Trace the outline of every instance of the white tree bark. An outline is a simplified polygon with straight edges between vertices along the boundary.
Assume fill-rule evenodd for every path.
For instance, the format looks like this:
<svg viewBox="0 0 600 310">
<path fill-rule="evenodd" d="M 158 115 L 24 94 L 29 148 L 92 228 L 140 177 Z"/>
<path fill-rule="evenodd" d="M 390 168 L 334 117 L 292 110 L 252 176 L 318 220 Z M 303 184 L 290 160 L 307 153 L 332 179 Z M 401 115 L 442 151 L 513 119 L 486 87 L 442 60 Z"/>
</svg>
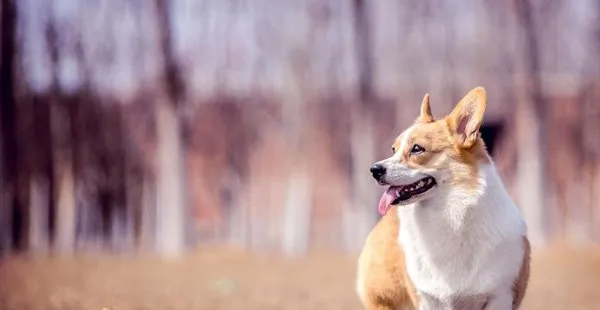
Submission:
<svg viewBox="0 0 600 310">
<path fill-rule="evenodd" d="M 184 202 L 183 161 L 182 142 L 180 136 L 180 119 L 173 104 L 167 100 L 160 100 L 155 103 L 157 123 L 158 153 L 157 186 L 156 190 L 157 196 L 157 245 L 158 251 L 167 258 L 177 257 L 182 253 L 184 246 Z"/>
<path fill-rule="evenodd" d="M 516 113 L 517 117 L 516 126 L 516 140 L 518 153 L 517 157 L 516 172 L 515 180 L 516 184 L 518 201 L 528 226 L 528 231 L 530 242 L 534 245 L 542 245 L 546 242 L 545 229 L 546 212 L 543 197 L 544 193 L 543 183 L 545 184 L 545 172 L 542 166 L 542 154 L 539 145 L 541 127 L 531 106 L 525 106 Z M 528 103 L 524 102 L 519 105 L 528 105 Z"/>
<path fill-rule="evenodd" d="M 352 182 L 350 185 L 350 206 L 344 208 L 343 223 L 346 249 L 353 251 L 359 250 L 362 246 L 368 234 L 373 227 L 377 220 L 376 205 L 377 207 L 377 183 L 371 178 L 368 168 L 376 161 L 375 154 L 374 127 L 368 115 L 359 115 L 357 111 L 353 111 L 350 136 L 350 140 L 352 156 Z"/>
<path fill-rule="evenodd" d="M 516 108 L 516 120 L 517 166 L 516 179 L 518 199 L 529 228 L 529 236 L 532 246 L 540 246 L 545 244 L 550 231 L 553 207 L 549 199 L 545 199 L 547 190 L 546 155 L 544 151 L 547 147 L 545 142 L 544 127 L 546 115 L 541 86 L 539 51 L 535 22 L 532 11 L 532 6 L 529 0 L 515 0 L 515 11 L 522 35 L 520 42 L 522 48 L 520 60 L 520 66 L 525 72 L 524 80 L 517 81 L 515 87 L 520 93 Z"/>
<path fill-rule="evenodd" d="M 311 178 L 307 171 L 303 166 L 293 169 L 288 178 L 287 193 L 284 207 L 283 234 L 283 250 L 286 255 L 291 256 L 295 256 L 306 253 L 308 248 L 311 223 L 311 215 L 312 183 Z"/>
</svg>

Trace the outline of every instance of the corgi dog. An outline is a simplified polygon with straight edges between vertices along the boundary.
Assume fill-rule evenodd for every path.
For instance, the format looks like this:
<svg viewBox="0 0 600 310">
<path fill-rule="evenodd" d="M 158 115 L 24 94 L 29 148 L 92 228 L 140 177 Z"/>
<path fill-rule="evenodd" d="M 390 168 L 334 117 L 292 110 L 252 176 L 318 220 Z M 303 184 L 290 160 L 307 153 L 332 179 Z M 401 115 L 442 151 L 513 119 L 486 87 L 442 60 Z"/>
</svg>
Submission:
<svg viewBox="0 0 600 310">
<path fill-rule="evenodd" d="M 422 100 L 420 114 L 412 125 L 397 137 L 392 146 L 392 156 L 373 164 L 370 170 L 375 180 L 381 185 L 387 187 L 380 200 L 378 210 L 383 216 L 370 233 L 358 259 L 357 292 L 367 310 L 417 309 L 504 310 L 517 309 L 522 301 L 529 281 L 530 247 L 527 237 L 527 226 L 519 210 L 507 192 L 479 133 L 487 103 L 485 88 L 477 87 L 469 92 L 447 116 L 436 121 L 432 115 L 428 93 Z"/>
</svg>

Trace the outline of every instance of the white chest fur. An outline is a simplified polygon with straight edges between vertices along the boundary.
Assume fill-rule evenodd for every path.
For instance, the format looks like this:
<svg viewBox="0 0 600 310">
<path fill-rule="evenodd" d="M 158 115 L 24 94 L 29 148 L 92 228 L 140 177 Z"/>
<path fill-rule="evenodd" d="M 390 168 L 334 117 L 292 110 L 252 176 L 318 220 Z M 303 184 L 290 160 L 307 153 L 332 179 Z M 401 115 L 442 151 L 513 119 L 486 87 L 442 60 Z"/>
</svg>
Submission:
<svg viewBox="0 0 600 310">
<path fill-rule="evenodd" d="M 408 273 L 418 292 L 443 300 L 450 300 L 461 296 L 492 295 L 497 292 L 510 290 L 519 272 L 524 253 L 523 238 L 526 234 L 526 226 L 518 209 L 507 193 L 493 165 L 482 165 L 479 170 L 480 178 L 480 188 L 475 191 L 455 188 L 440 193 L 433 199 L 398 208 L 401 223 L 400 227 L 399 242 L 405 253 Z"/>
</svg>

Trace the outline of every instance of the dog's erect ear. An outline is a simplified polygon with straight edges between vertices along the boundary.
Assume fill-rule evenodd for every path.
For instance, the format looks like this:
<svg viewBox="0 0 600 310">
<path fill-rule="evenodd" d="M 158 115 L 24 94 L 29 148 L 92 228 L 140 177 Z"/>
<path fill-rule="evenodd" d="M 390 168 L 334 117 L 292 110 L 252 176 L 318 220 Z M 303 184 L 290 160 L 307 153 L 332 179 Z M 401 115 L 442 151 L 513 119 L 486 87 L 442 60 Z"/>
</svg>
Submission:
<svg viewBox="0 0 600 310">
<path fill-rule="evenodd" d="M 420 109 L 420 114 L 418 118 L 417 117 L 417 122 L 423 123 L 427 123 L 435 121 L 434 120 L 434 119 L 431 112 L 430 102 L 430 98 L 429 94 L 425 94 L 425 96 L 423 97 Z"/>
<path fill-rule="evenodd" d="M 456 140 L 459 145 L 465 148 L 469 148 L 474 145 L 478 138 L 479 134 L 479 129 L 483 121 L 483 118 L 487 102 L 487 95 L 485 89 L 482 87 L 477 87 L 472 90 L 463 98 L 459 102 L 449 115 L 446 118 Z"/>
</svg>

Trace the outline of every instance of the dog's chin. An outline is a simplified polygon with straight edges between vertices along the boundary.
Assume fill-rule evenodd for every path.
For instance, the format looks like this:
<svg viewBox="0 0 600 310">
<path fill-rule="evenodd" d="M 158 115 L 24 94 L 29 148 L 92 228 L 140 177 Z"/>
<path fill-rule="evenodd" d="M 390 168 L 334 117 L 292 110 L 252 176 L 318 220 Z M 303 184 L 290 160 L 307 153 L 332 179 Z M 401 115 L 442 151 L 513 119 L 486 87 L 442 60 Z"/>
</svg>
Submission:
<svg viewBox="0 0 600 310">
<path fill-rule="evenodd" d="M 437 180 L 431 176 L 425 176 L 417 181 L 409 184 L 397 185 L 391 185 L 389 189 L 395 189 L 396 198 L 391 202 L 391 205 L 400 206 L 412 204 L 432 197 L 436 190 L 438 186 Z"/>
</svg>

